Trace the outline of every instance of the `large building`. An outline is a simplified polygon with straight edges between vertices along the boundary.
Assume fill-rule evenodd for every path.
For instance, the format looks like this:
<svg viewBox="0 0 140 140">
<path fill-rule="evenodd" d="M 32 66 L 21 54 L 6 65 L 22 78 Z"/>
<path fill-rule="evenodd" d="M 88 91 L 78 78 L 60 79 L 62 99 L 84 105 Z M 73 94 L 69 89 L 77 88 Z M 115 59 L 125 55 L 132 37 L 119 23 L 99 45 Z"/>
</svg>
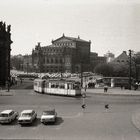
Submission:
<svg viewBox="0 0 140 140">
<path fill-rule="evenodd" d="M 11 27 L 10 25 L 6 26 L 6 24 L 2 22 L 0 22 L 0 85 L 5 85 L 7 79 L 8 80 L 10 77 L 10 52 L 11 50 L 10 46 L 12 42 L 11 39 L 10 27 Z"/>
<path fill-rule="evenodd" d="M 91 52 L 90 55 L 90 65 L 91 71 L 95 72 L 94 71 L 94 68 L 99 64 L 103 64 L 107 62 L 107 58 L 102 56 L 98 56 L 98 53 L 94 52 Z"/>
<path fill-rule="evenodd" d="M 111 62 L 111 63 L 116 64 L 123 65 L 121 64 L 126 65 L 127 64 L 128 66 L 129 62 L 129 57 L 126 52 L 127 51 L 123 51 L 121 54 L 112 61 Z"/>
<path fill-rule="evenodd" d="M 63 34 L 63 36 L 55 40 L 52 40 L 52 44 L 48 46 L 41 46 L 39 42 L 35 47 L 32 52 L 32 63 L 35 70 L 35 71 L 42 72 L 47 72 L 51 73 L 56 72 L 69 72 L 74 73 L 76 72 L 87 71 L 89 70 L 90 60 L 90 46 L 91 42 L 90 41 L 86 41 L 82 39 L 81 40 L 79 36 L 78 38 L 68 37 Z"/>
<path fill-rule="evenodd" d="M 108 63 L 112 62 L 115 58 L 115 55 L 109 51 L 103 56 L 107 58 L 106 59 L 107 63 Z"/>
</svg>

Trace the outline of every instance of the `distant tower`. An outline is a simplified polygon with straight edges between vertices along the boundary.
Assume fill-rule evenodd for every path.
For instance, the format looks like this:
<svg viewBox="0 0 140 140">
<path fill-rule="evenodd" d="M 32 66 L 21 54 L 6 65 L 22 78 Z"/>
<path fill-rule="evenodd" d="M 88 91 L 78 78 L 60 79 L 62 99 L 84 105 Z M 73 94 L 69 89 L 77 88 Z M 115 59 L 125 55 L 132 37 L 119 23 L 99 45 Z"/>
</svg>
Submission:
<svg viewBox="0 0 140 140">
<path fill-rule="evenodd" d="M 112 62 L 114 60 L 115 56 L 114 54 L 109 51 L 104 55 L 107 59 L 107 63 Z"/>
<path fill-rule="evenodd" d="M 7 81 L 9 77 L 10 79 L 10 57 L 11 47 L 10 47 L 12 42 L 11 37 L 11 32 L 10 34 L 11 29 L 11 25 L 8 25 L 7 28 L 5 22 L 0 22 L 0 85 L 5 85 L 6 81 L 6 79 Z"/>
</svg>

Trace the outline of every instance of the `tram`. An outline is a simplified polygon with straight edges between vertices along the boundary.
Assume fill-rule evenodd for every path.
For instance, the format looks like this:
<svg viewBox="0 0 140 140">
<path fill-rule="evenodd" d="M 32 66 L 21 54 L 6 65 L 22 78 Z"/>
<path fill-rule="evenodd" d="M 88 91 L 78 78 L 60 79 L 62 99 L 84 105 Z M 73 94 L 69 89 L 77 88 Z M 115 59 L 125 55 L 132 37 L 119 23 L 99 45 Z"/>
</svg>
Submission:
<svg viewBox="0 0 140 140">
<path fill-rule="evenodd" d="M 35 79 L 34 82 L 34 91 L 41 93 L 55 95 L 73 96 L 80 96 L 81 94 L 81 92 L 80 83 L 72 80 L 60 79 L 47 79 L 49 80 L 41 79 Z"/>
<path fill-rule="evenodd" d="M 34 89 L 35 92 L 44 93 L 44 86 L 45 80 L 43 79 L 38 79 L 40 78 L 34 80 L 34 87 L 33 85 Z"/>
</svg>

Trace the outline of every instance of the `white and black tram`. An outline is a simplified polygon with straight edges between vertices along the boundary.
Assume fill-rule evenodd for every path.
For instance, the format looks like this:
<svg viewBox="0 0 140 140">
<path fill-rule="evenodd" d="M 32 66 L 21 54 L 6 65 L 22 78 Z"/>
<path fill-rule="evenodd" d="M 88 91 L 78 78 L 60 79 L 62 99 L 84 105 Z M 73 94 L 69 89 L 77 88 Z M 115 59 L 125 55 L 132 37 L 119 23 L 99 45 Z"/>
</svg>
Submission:
<svg viewBox="0 0 140 140">
<path fill-rule="evenodd" d="M 35 79 L 34 82 L 34 91 L 41 93 L 56 95 L 72 96 L 76 96 L 81 95 L 81 90 L 80 83 L 72 80 L 60 79 L 47 79 L 49 80 L 41 79 Z"/>
</svg>

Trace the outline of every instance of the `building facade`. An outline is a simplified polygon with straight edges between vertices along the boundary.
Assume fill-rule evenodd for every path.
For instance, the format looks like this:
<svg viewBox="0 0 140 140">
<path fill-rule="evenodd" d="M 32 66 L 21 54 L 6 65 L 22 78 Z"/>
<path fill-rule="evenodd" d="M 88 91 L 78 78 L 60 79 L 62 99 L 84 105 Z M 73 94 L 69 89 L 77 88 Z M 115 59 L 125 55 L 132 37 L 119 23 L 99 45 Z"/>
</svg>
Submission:
<svg viewBox="0 0 140 140">
<path fill-rule="evenodd" d="M 52 44 L 48 46 L 41 46 L 39 42 L 35 47 L 32 52 L 32 59 L 33 69 L 37 72 L 47 72 L 51 73 L 58 72 L 69 72 L 74 73 L 76 72 L 87 71 L 89 70 L 90 60 L 90 46 L 91 42 L 80 39 L 80 37 L 76 38 L 70 37 L 68 37 L 63 34 L 63 36 L 55 40 L 52 40 Z"/>
<path fill-rule="evenodd" d="M 6 79 L 7 81 L 10 77 L 10 56 L 11 48 L 10 46 L 12 42 L 11 37 L 11 32 L 10 34 L 11 29 L 11 26 L 10 25 L 6 26 L 6 24 L 2 22 L 0 22 L 0 85 L 5 85 L 6 83 Z"/>
<path fill-rule="evenodd" d="M 121 54 L 112 61 L 110 62 L 114 64 L 125 65 L 127 64 L 128 66 L 129 62 L 129 57 L 126 52 L 127 51 L 123 51 Z"/>
<path fill-rule="evenodd" d="M 107 63 L 108 63 L 112 62 L 115 58 L 115 55 L 109 51 L 103 56 L 107 58 L 106 59 Z"/>
<path fill-rule="evenodd" d="M 32 55 L 24 55 L 23 58 L 23 63 L 22 70 L 27 73 L 29 72 L 33 72 L 32 59 Z"/>
<path fill-rule="evenodd" d="M 98 56 L 98 53 L 92 52 L 90 54 L 90 65 L 91 71 L 95 72 L 94 71 L 94 68 L 99 64 L 103 64 L 107 62 L 107 58 L 102 56 Z"/>
</svg>

